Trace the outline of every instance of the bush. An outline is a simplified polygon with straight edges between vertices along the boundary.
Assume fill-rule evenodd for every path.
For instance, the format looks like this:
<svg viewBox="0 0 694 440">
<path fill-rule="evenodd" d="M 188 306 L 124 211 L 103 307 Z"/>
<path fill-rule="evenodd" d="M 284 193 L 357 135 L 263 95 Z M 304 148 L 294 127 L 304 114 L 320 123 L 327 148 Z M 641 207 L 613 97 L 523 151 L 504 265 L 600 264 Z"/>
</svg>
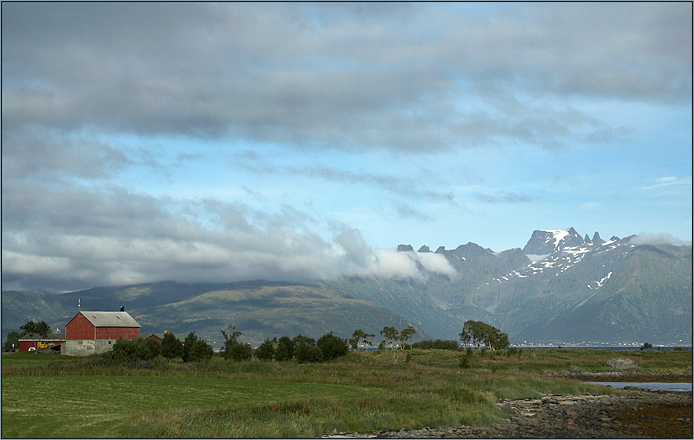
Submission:
<svg viewBox="0 0 694 440">
<path fill-rule="evenodd" d="M 163 338 L 161 344 L 161 355 L 168 359 L 178 358 L 176 357 L 182 356 L 183 348 L 182 343 L 174 335 L 170 333 L 166 333 Z"/>
<path fill-rule="evenodd" d="M 273 359 L 275 353 L 274 342 L 267 338 L 266 338 L 262 344 L 257 348 L 255 353 L 258 359 L 268 361 Z"/>
<path fill-rule="evenodd" d="M 301 363 L 314 362 L 321 362 L 323 359 L 323 354 L 321 350 L 318 346 L 314 345 L 308 345 L 307 343 L 301 342 L 297 347 L 295 351 L 295 355 L 297 362 Z"/>
<path fill-rule="evenodd" d="M 213 351 L 212 347 L 203 340 L 197 337 L 194 332 L 190 332 L 186 338 L 184 343 L 182 355 L 182 360 L 185 362 L 195 362 L 212 359 Z"/>
<path fill-rule="evenodd" d="M 158 342 L 150 339 L 131 339 L 119 338 L 113 346 L 113 349 L 105 354 L 104 357 L 109 360 L 113 360 L 123 362 L 145 360 L 150 360 L 159 356 L 160 352 L 160 346 Z"/>
<path fill-rule="evenodd" d="M 425 340 L 417 342 L 412 344 L 412 348 L 425 349 L 431 349 L 450 350 L 455 351 L 459 350 L 459 346 L 457 341 L 453 340 L 445 340 L 438 339 L 434 340 Z"/>
<path fill-rule="evenodd" d="M 347 341 L 335 336 L 331 332 L 323 335 L 317 342 L 317 347 L 319 347 L 322 353 L 323 360 L 332 360 L 345 355 L 348 353 L 348 345 Z"/>
<path fill-rule="evenodd" d="M 467 354 L 460 357 L 459 366 L 461 368 L 466 369 L 470 367 L 470 363 L 471 355 Z"/>
<path fill-rule="evenodd" d="M 250 344 L 244 344 L 240 342 L 234 342 L 228 341 L 225 345 L 224 355 L 223 355 L 225 359 L 235 361 L 237 362 L 249 360 L 252 358 L 252 349 Z"/>
<path fill-rule="evenodd" d="M 275 350 L 275 361 L 286 361 L 290 360 L 294 357 L 295 345 L 293 341 L 287 336 L 283 336 L 279 339 L 277 348 Z"/>
</svg>

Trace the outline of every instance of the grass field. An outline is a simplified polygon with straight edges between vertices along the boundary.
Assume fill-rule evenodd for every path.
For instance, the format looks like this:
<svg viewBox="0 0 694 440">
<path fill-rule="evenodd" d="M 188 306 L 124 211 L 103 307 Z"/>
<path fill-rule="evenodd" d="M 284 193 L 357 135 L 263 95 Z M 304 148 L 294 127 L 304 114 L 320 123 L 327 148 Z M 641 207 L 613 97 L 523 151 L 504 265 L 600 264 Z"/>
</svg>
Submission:
<svg viewBox="0 0 694 440">
<path fill-rule="evenodd" d="M 216 357 L 204 364 L 171 363 L 163 368 L 143 370 L 82 366 L 84 359 L 38 354 L 14 353 L 2 355 L 2 437 L 44 438 L 179 437 L 316 437 L 333 431 L 372 432 L 376 430 L 495 423 L 505 416 L 493 405 L 498 399 L 532 397 L 545 393 L 615 392 L 608 389 L 584 384 L 573 379 L 551 378 L 536 374 L 546 370 L 561 371 L 574 364 L 585 371 L 609 371 L 605 361 L 615 357 L 627 357 L 637 361 L 641 371 L 653 373 L 692 371 L 692 353 L 684 351 L 614 352 L 607 350 L 529 350 L 511 356 L 474 353 L 469 368 L 461 369 L 459 364 L 462 353 L 432 350 L 398 352 L 398 363 L 393 362 L 393 352 L 351 353 L 346 357 L 330 363 L 314 364 L 245 362 L 235 363 Z"/>
</svg>

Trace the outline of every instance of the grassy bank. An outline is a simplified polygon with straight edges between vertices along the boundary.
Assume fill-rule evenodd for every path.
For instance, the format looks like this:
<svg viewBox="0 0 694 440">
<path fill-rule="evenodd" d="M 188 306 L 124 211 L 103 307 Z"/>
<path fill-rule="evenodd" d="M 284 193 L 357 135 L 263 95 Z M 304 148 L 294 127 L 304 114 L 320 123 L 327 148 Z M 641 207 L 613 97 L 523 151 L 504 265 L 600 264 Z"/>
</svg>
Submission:
<svg viewBox="0 0 694 440">
<path fill-rule="evenodd" d="M 114 367 L 94 367 L 86 359 L 17 353 L 2 355 L 2 433 L 3 437 L 287 437 L 314 437 L 336 431 L 372 432 L 376 430 L 495 423 L 505 417 L 493 405 L 498 399 L 532 397 L 547 393 L 614 392 L 603 387 L 590 386 L 569 378 L 551 378 L 536 374 L 545 370 L 560 371 L 575 365 L 586 371 L 609 371 L 605 361 L 615 357 L 626 357 L 637 361 L 641 371 L 653 373 L 692 371 L 691 352 L 614 352 L 607 350 L 529 350 L 509 355 L 473 354 L 468 368 L 460 368 L 461 352 L 415 350 L 397 353 L 398 359 L 394 361 L 392 352 L 351 353 L 346 357 L 330 363 L 314 364 L 245 362 L 235 363 L 216 357 L 204 364 L 167 363 L 153 369 L 122 369 Z"/>
</svg>

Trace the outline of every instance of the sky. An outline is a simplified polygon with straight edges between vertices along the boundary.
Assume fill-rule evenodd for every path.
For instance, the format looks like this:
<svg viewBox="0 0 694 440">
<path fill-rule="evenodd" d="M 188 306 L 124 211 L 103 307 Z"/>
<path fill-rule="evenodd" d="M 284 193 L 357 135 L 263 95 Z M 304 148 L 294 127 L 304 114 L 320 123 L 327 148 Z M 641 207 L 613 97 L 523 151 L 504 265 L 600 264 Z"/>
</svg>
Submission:
<svg viewBox="0 0 694 440">
<path fill-rule="evenodd" d="M 263 280 L 300 281 L 362 275 L 424 280 L 432 273 L 456 276 L 441 254 L 395 253 L 398 244 L 451 249 L 471 241 L 496 252 L 524 246 L 534 230 L 575 228 L 581 235 L 656 237 L 660 242 L 692 243 L 692 3 L 129 3 L 6 3 L 2 3 L 2 288 L 61 292 L 93 287 L 171 280 L 181 282 Z"/>
</svg>

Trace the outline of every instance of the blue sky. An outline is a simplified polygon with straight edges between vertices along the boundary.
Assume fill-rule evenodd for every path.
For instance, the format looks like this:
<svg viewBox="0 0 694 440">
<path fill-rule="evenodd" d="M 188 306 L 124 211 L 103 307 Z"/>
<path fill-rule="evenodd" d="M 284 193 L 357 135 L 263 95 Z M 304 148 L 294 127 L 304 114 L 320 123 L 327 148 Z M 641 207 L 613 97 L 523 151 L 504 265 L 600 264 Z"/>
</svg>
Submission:
<svg viewBox="0 0 694 440">
<path fill-rule="evenodd" d="M 302 280 L 353 275 L 421 277 L 414 260 L 389 251 L 401 243 L 451 248 L 470 242 L 498 251 L 524 246 L 533 230 L 574 228 L 581 234 L 623 237 L 634 234 L 658 234 L 679 245 L 692 241 L 692 6 L 688 3 L 367 3 L 319 4 L 167 3 L 2 3 L 2 226 L 3 288 L 37 288 L 62 291 L 101 285 L 161 281 L 230 281 L 250 279 Z M 450 273 L 444 262 L 429 258 L 424 264 L 432 272 Z"/>
</svg>

